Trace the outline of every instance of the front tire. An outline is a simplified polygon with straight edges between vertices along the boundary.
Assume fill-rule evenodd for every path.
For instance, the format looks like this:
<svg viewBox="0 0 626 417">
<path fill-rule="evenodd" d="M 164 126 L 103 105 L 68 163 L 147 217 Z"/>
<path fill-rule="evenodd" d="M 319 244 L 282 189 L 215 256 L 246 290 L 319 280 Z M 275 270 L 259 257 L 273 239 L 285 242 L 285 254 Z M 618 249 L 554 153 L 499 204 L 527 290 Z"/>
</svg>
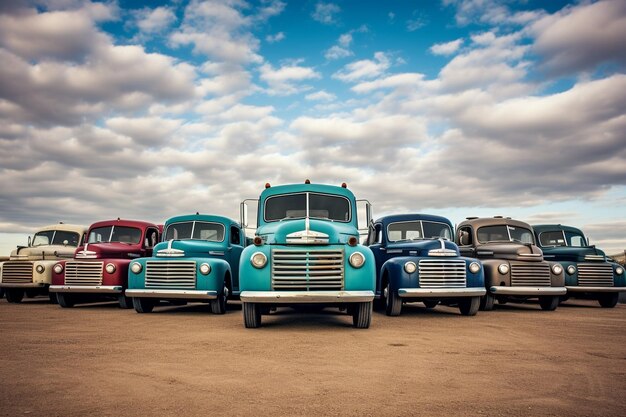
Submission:
<svg viewBox="0 0 626 417">
<path fill-rule="evenodd" d="M 70 308 L 74 306 L 74 301 L 70 294 L 62 293 L 58 292 L 60 293 L 56 293 L 58 304 L 63 308 Z"/>
<path fill-rule="evenodd" d="M 137 313 L 151 313 L 156 303 L 156 301 L 152 299 L 146 298 L 133 297 L 132 299 L 133 307 Z"/>
<path fill-rule="evenodd" d="M 373 308 L 373 302 L 364 302 L 358 303 L 355 307 L 353 315 L 353 327 L 363 329 L 369 328 L 371 323 L 372 314 Z"/>
<path fill-rule="evenodd" d="M 560 301 L 560 297 L 558 296 L 542 296 L 544 297 L 539 297 L 539 303 L 541 307 L 542 310 L 547 311 L 554 311 L 557 307 Z"/>
<path fill-rule="evenodd" d="M 468 297 L 464 298 L 459 301 L 459 309 L 462 315 L 467 316 L 472 316 L 476 315 L 479 309 L 481 299 L 480 295 L 475 297 Z"/>
<path fill-rule="evenodd" d="M 58 304 L 58 302 L 56 294 L 57 293 L 51 292 L 48 293 L 49 301 L 52 304 Z"/>
<path fill-rule="evenodd" d="M 493 310 L 494 306 L 495 297 L 491 294 L 488 292 L 483 296 L 481 297 L 479 309 L 483 311 L 489 311 Z"/>
<path fill-rule="evenodd" d="M 119 306 L 120 308 L 124 309 L 128 309 L 133 308 L 133 302 L 131 298 L 124 295 L 120 295 L 118 300 Z"/>
<path fill-rule="evenodd" d="M 211 310 L 213 314 L 225 314 L 226 311 L 227 299 L 229 292 L 228 288 L 224 285 L 222 293 L 218 295 L 215 300 L 210 300 Z"/>
<path fill-rule="evenodd" d="M 398 296 L 397 292 L 392 289 L 390 284 L 388 282 L 385 291 L 385 309 L 386 315 L 391 316 L 398 316 L 401 314 L 402 306 L 402 299 Z"/>
<path fill-rule="evenodd" d="M 620 293 L 616 292 L 614 293 L 610 293 L 602 294 L 598 300 L 599 303 L 601 307 L 606 308 L 613 308 L 617 305 L 619 298 L 619 294 Z"/>
<path fill-rule="evenodd" d="M 6 297 L 8 302 L 11 303 L 19 303 L 23 300 L 24 296 L 24 290 L 18 289 L 7 289 L 6 292 Z"/>
<path fill-rule="evenodd" d="M 259 328 L 261 325 L 261 309 L 259 305 L 255 303 L 243 302 L 243 306 L 244 324 L 245 328 Z"/>
</svg>

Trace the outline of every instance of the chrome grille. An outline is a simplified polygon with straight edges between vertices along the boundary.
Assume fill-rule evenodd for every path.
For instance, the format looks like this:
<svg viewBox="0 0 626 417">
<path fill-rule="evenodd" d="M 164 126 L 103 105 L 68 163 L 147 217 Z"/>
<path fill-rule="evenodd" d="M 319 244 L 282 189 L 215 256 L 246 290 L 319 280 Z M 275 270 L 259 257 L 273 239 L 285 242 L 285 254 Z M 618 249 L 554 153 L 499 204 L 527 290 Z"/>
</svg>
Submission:
<svg viewBox="0 0 626 417">
<path fill-rule="evenodd" d="M 419 261 L 419 279 L 421 288 L 443 288 L 458 287 L 462 288 L 466 287 L 466 263 L 462 260 L 446 260 L 424 259 Z"/>
<path fill-rule="evenodd" d="M 195 289 L 196 285 L 196 261 L 173 261 L 147 261 L 145 271 L 145 288 L 168 288 Z"/>
<path fill-rule="evenodd" d="M 102 285 L 103 266 L 103 262 L 66 261 L 65 266 L 65 285 L 91 286 Z"/>
<path fill-rule="evenodd" d="M 593 263 L 578 264 L 578 286 L 592 286 L 613 287 L 613 268 L 609 263 Z"/>
<path fill-rule="evenodd" d="M 550 267 L 548 263 L 544 262 L 538 262 L 534 263 L 528 262 L 526 263 L 511 263 L 511 286 L 551 286 Z"/>
<path fill-rule="evenodd" d="M 21 261 L 15 262 L 7 261 L 3 263 L 2 270 L 2 283 L 33 283 L 33 262 L 27 262 Z"/>
<path fill-rule="evenodd" d="M 271 265 L 272 285 L 273 290 L 302 290 L 306 291 L 317 290 L 341 290 L 344 286 L 344 250 L 275 250 L 272 253 Z"/>
</svg>

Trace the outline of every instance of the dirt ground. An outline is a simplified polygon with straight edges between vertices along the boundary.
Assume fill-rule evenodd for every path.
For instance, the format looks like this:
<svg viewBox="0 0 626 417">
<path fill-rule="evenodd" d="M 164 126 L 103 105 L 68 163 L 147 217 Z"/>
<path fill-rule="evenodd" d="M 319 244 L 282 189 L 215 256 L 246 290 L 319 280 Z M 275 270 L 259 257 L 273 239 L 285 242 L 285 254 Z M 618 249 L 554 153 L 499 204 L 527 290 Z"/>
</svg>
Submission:
<svg viewBox="0 0 626 417">
<path fill-rule="evenodd" d="M 121 310 L 111 302 L 65 309 L 32 298 L 18 305 L 0 301 L 0 415 L 82 416 L 153 415 L 318 415 L 363 416 L 396 415 L 579 416 L 623 415 L 626 402 L 626 304 L 604 310 L 591 301 L 570 301 L 553 312 L 541 312 L 536 305 L 505 305 L 492 312 L 480 312 L 474 317 L 460 317 L 457 309 L 439 306 L 430 312 L 420 303 L 405 306 L 402 316 L 391 318 L 376 312 L 370 330 L 352 329 L 350 317 L 330 309 L 317 314 L 296 313 L 286 308 L 264 317 L 262 329 L 244 329 L 240 303 L 231 304 L 225 316 L 210 315 L 207 305 L 167 306 L 156 308 L 154 313 L 140 315 L 131 310 Z"/>
</svg>

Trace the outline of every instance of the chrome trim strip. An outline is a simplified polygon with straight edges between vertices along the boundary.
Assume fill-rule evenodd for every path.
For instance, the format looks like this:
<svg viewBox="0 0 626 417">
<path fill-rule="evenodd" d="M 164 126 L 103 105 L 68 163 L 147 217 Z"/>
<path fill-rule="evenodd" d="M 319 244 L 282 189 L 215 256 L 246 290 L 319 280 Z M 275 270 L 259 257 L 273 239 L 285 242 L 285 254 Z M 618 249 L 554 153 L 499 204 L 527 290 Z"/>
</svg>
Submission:
<svg viewBox="0 0 626 417">
<path fill-rule="evenodd" d="M 239 298 L 244 302 L 267 303 L 280 303 L 284 304 L 295 303 L 337 303 L 368 302 L 374 299 L 374 291 L 242 291 Z"/>
<path fill-rule="evenodd" d="M 398 294 L 400 298 L 423 297 L 431 297 L 435 298 L 442 297 L 463 297 L 482 296 L 486 294 L 486 288 L 469 288 L 402 288 L 398 289 Z"/>
<path fill-rule="evenodd" d="M 217 291 L 211 290 L 173 290 L 163 289 L 159 290 L 155 289 L 127 289 L 124 294 L 129 297 L 148 298 L 171 299 L 188 299 L 209 300 L 217 299 Z"/>
<path fill-rule="evenodd" d="M 47 284 L 45 283 L 34 283 L 31 282 L 27 283 L 0 283 L 0 287 L 5 288 L 36 288 L 43 287 Z"/>
<path fill-rule="evenodd" d="M 578 292 L 582 293 L 587 292 L 601 292 L 605 293 L 616 292 L 626 292 L 626 287 L 594 287 L 572 286 L 566 286 L 567 292 Z"/>
<path fill-rule="evenodd" d="M 66 285 L 52 285 L 48 288 L 50 292 L 85 293 L 110 293 L 119 294 L 123 292 L 123 286 L 100 286 L 102 285 L 94 286 Z"/>
<path fill-rule="evenodd" d="M 520 286 L 511 287 L 505 286 L 490 286 L 490 292 L 499 295 L 525 295 L 529 296 L 544 295 L 565 295 L 567 291 L 566 287 L 542 287 Z"/>
</svg>

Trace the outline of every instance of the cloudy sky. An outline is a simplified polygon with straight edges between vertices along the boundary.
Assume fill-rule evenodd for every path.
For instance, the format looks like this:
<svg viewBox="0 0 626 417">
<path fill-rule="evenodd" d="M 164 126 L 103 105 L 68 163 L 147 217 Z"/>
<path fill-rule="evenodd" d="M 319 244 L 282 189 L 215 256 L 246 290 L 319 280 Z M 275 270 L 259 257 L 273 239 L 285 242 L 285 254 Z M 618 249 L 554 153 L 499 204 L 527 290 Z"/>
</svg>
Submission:
<svg viewBox="0 0 626 417">
<path fill-rule="evenodd" d="M 397 1 L 236 0 L 151 2 L 129 1 L 24 0 L 0 3 L 0 254 L 6 254 L 39 226 L 60 221 L 87 224 L 103 219 L 121 217 L 163 222 L 168 216 L 199 211 L 237 217 L 240 199 L 257 197 L 265 183 L 314 182 L 338 184 L 345 181 L 358 196 L 372 201 L 376 215 L 414 211 L 445 215 L 457 223 L 469 215 L 506 215 L 532 222 L 559 222 L 582 227 L 597 245 L 613 253 L 626 249 L 626 2 L 619 0 L 563 2 L 487 0 Z"/>
</svg>

